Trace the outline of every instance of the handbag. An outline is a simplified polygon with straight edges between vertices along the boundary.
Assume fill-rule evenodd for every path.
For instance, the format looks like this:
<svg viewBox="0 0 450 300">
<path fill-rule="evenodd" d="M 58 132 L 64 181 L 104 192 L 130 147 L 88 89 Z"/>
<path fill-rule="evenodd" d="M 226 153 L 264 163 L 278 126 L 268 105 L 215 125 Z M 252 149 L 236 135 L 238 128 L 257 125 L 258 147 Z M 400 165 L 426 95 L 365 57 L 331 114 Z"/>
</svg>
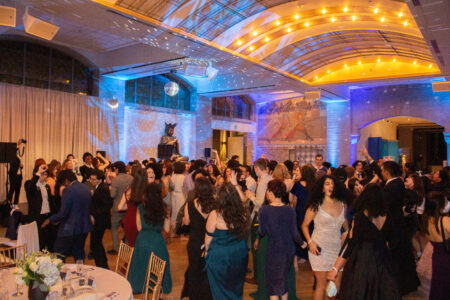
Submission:
<svg viewBox="0 0 450 300">
<path fill-rule="evenodd" d="M 442 216 L 440 221 L 441 229 L 441 233 L 443 240 L 444 248 L 447 253 L 450 253 L 450 238 L 446 239 L 445 238 L 443 223 L 443 218 Z"/>
</svg>

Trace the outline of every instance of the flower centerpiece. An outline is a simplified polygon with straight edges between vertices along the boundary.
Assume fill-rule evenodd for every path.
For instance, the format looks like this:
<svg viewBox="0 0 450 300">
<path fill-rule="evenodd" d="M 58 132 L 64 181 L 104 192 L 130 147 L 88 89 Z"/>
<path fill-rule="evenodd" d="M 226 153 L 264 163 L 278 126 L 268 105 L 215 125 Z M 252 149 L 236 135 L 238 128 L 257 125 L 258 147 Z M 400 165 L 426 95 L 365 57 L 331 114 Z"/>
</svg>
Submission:
<svg viewBox="0 0 450 300">
<path fill-rule="evenodd" d="M 19 284 L 26 284 L 28 287 L 28 298 L 35 300 L 44 299 L 48 293 L 49 287 L 54 285 L 57 281 L 59 277 L 61 267 L 63 263 L 61 259 L 57 258 L 57 255 L 45 250 L 37 253 L 33 252 L 30 256 L 26 256 L 21 260 L 17 260 L 17 266 L 14 271 L 16 283 Z"/>
</svg>

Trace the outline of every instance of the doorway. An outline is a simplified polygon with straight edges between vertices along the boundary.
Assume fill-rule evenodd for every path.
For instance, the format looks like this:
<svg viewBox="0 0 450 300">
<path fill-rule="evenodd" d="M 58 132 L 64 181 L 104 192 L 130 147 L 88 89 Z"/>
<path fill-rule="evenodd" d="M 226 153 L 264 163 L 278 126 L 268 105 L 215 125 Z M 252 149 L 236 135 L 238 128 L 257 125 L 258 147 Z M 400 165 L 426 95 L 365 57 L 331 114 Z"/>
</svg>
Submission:
<svg viewBox="0 0 450 300">
<path fill-rule="evenodd" d="M 222 161 L 227 161 L 234 155 L 238 155 L 240 163 L 242 164 L 247 162 L 247 133 L 231 131 L 223 130 L 219 130 L 213 129 L 213 149 L 217 150 Z"/>
</svg>

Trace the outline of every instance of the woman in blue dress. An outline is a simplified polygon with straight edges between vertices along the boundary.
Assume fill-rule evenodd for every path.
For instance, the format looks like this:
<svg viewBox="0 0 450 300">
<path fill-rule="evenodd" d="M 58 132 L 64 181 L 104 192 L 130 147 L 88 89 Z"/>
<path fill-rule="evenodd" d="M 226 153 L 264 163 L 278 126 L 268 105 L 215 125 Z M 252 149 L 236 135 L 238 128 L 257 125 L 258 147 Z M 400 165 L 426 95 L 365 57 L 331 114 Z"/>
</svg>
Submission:
<svg viewBox="0 0 450 300">
<path fill-rule="evenodd" d="M 161 231 L 163 227 L 167 233 L 170 229 L 170 221 L 166 205 L 163 201 L 161 193 L 161 189 L 159 185 L 155 183 L 150 183 L 147 189 L 147 196 L 141 205 L 139 205 L 136 215 L 136 224 L 139 232 L 137 236 L 135 247 L 128 277 L 134 293 L 144 293 L 145 287 L 145 282 L 149 260 L 150 256 L 152 252 L 157 256 L 166 262 L 162 285 L 162 290 L 163 294 L 167 294 L 171 292 L 172 287 L 172 283 L 170 271 L 169 254 Z"/>
<path fill-rule="evenodd" d="M 207 275 L 213 298 L 217 300 L 237 300 L 243 298 L 243 287 L 247 268 L 248 258 L 248 250 L 246 244 L 246 240 L 249 227 L 249 214 L 242 202 L 238 192 L 234 186 L 230 183 L 224 183 L 219 190 L 217 202 L 214 209 L 209 215 L 206 225 L 205 245 L 206 251 L 206 266 Z"/>
</svg>

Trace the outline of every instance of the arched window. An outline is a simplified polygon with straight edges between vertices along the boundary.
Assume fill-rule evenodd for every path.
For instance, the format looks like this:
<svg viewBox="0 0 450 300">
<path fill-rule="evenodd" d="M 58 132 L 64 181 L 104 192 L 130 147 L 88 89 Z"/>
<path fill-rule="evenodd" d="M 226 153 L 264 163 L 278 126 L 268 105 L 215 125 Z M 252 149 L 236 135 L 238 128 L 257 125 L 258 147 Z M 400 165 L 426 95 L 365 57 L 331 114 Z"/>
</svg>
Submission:
<svg viewBox="0 0 450 300">
<path fill-rule="evenodd" d="M 247 95 L 240 95 L 237 96 L 216 97 L 212 99 L 212 114 L 218 116 L 222 116 L 230 118 L 234 118 L 252 120 L 252 102 Z"/>
<path fill-rule="evenodd" d="M 93 95 L 93 87 L 96 80 L 93 76 L 95 69 L 87 66 L 75 58 L 59 50 L 43 45 L 31 42 L 12 40 L 0 40 L 0 82 L 6 82 L 8 83 L 61 91 L 86 95 Z"/>
<path fill-rule="evenodd" d="M 169 75 L 156 75 L 152 76 L 144 77 L 126 81 L 126 102 L 129 103 L 140 104 L 173 109 L 189 111 L 191 110 L 190 92 L 188 87 L 182 82 L 173 78 Z M 164 87 L 169 81 L 174 81 L 179 85 L 179 90 L 177 94 L 173 96 L 170 96 L 165 93 Z"/>
</svg>

